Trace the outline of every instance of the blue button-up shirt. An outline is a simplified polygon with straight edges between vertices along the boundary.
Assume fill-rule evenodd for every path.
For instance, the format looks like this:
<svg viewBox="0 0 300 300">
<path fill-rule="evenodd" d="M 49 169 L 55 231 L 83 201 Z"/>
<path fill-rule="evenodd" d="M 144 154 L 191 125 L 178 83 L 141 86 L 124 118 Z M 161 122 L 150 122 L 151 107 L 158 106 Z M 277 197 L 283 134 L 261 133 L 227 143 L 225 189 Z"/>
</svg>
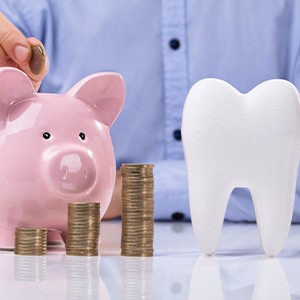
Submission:
<svg viewBox="0 0 300 300">
<path fill-rule="evenodd" d="M 168 219 L 175 215 L 189 217 L 187 182 L 182 144 L 176 130 L 180 129 L 183 105 L 189 88 L 197 81 L 206 77 L 215 77 L 225 80 L 242 92 L 247 92 L 263 81 L 274 78 L 285 78 L 300 88 L 300 0 L 226 0 L 222 1 L 204 0 L 128 0 L 124 1 L 106 0 L 91 1 L 75 0 L 1 0 L 0 9 L 26 36 L 35 36 L 44 43 L 51 64 L 49 73 L 42 84 L 41 92 L 64 93 L 87 74 L 103 71 L 115 71 L 121 73 L 125 80 L 127 91 L 125 107 L 112 128 L 111 132 L 118 167 L 124 162 L 147 163 L 155 163 L 155 218 Z M 255 220 L 253 205 L 248 190 L 237 189 L 231 197 L 225 218 L 232 220 Z M 297 190 L 294 220 L 300 221 L 300 181 Z"/>
</svg>

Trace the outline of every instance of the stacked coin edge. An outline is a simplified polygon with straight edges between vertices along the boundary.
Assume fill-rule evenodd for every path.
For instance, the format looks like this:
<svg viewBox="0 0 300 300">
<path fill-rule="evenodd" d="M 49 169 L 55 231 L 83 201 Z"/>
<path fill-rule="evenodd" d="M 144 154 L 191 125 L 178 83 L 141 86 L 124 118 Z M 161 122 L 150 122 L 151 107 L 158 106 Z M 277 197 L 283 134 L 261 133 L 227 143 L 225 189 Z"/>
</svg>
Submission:
<svg viewBox="0 0 300 300">
<path fill-rule="evenodd" d="M 35 228 L 23 227 L 19 227 L 15 229 L 15 242 L 14 253 L 17 255 L 21 255 L 38 256 L 45 255 L 47 250 L 47 228 Z"/>
<path fill-rule="evenodd" d="M 121 170 L 122 178 L 122 226 L 121 249 L 121 256 L 137 256 L 144 257 L 153 256 L 153 245 L 154 225 L 153 221 L 154 207 L 153 195 L 154 191 L 153 166 L 152 164 L 122 164 Z"/>
<path fill-rule="evenodd" d="M 98 248 L 100 232 L 100 202 L 74 202 L 72 203 L 68 203 L 68 228 L 66 246 L 66 254 L 74 256 L 98 256 Z"/>
</svg>

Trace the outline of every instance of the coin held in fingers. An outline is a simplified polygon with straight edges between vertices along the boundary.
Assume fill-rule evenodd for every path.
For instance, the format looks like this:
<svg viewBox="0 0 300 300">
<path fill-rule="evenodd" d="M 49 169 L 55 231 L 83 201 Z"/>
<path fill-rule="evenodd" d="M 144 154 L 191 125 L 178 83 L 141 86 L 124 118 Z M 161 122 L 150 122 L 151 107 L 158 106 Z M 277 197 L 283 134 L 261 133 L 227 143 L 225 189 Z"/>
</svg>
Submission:
<svg viewBox="0 0 300 300">
<path fill-rule="evenodd" d="M 29 62 L 29 66 L 32 73 L 36 75 L 40 73 L 43 69 L 45 64 L 45 53 L 42 47 L 38 45 L 34 45 L 30 48 L 32 49 L 32 53 L 31 58 Z"/>
</svg>

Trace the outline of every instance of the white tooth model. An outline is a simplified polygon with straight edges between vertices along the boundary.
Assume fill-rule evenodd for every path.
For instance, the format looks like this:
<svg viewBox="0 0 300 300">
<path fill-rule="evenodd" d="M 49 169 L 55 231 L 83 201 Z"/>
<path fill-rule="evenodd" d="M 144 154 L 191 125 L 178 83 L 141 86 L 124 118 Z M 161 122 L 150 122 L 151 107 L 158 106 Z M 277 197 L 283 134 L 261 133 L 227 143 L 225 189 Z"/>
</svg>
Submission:
<svg viewBox="0 0 300 300">
<path fill-rule="evenodd" d="M 250 190 L 254 204 L 261 243 L 266 254 L 270 256 L 276 256 L 281 250 L 289 231 L 293 211 L 298 164 L 300 155 L 300 116 L 299 95 L 297 90 L 289 81 L 279 80 L 270 80 L 262 83 L 246 94 L 241 93 L 224 81 L 217 79 L 204 79 L 196 83 L 191 89 L 187 97 L 183 111 L 182 128 L 182 137 L 187 168 L 191 216 L 194 232 L 202 251 L 207 255 L 211 255 L 216 251 L 222 228 L 226 207 L 232 190 L 236 187 L 246 187 Z"/>
</svg>

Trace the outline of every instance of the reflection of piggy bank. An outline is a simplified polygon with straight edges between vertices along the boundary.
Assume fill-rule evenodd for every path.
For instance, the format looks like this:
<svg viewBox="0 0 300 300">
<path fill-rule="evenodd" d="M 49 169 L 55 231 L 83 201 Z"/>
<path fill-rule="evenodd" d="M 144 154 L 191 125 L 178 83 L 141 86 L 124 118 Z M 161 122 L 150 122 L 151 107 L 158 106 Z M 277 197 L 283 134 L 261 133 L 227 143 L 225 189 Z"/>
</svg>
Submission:
<svg viewBox="0 0 300 300">
<path fill-rule="evenodd" d="M 0 68 L 0 247 L 13 248 L 15 227 L 41 227 L 54 228 L 60 231 L 65 240 L 67 227 L 67 202 L 101 202 L 101 218 L 109 205 L 114 186 L 115 178 L 115 160 L 109 130 L 123 106 L 125 93 L 124 83 L 120 75 L 113 73 L 100 73 L 92 75 L 82 80 L 64 95 L 48 94 L 36 94 L 30 81 L 24 73 L 14 68 Z"/>
</svg>

